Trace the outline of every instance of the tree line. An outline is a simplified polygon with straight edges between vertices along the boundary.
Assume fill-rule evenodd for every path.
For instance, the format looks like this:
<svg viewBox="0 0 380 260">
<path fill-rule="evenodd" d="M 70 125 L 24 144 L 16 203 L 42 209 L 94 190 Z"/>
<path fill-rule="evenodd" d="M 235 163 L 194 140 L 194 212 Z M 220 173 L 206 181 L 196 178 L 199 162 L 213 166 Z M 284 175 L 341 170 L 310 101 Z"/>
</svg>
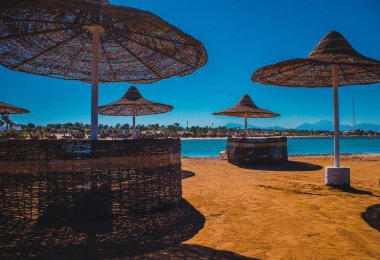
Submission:
<svg viewBox="0 0 380 260">
<path fill-rule="evenodd" d="M 28 138 L 32 138 L 36 139 L 45 138 L 55 139 L 59 137 L 68 138 L 87 138 L 90 134 L 91 125 L 85 124 L 78 122 L 74 123 L 56 124 L 49 124 L 45 126 L 37 125 L 30 123 L 25 125 L 21 125 L 21 131 L 13 131 L 15 124 L 8 116 L 2 116 L 0 122 L 0 126 L 5 126 L 5 130 L 0 135 L 3 137 L 13 137 L 23 139 Z M 149 137 L 196 137 L 205 138 L 237 136 L 243 136 L 244 130 L 239 128 L 228 128 L 224 126 L 215 127 L 203 126 L 205 127 L 198 126 L 184 127 L 177 123 L 166 125 L 155 124 L 141 125 L 136 126 L 137 133 L 140 138 Z M 294 129 L 284 130 L 274 130 L 248 129 L 248 136 L 301 136 L 332 136 L 334 132 L 328 131 L 312 131 Z M 100 138 L 131 138 L 132 126 L 128 124 L 123 124 L 109 125 L 99 124 L 99 130 Z M 372 136 L 380 134 L 376 132 L 359 130 L 341 133 L 347 135 L 368 135 Z"/>
</svg>

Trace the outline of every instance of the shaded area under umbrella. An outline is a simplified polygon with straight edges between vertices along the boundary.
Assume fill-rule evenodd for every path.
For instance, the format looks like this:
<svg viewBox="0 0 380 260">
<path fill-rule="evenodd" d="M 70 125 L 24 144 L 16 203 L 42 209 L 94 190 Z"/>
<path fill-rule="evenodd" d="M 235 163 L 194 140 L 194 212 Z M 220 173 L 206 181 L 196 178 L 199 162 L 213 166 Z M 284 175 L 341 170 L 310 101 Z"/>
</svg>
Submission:
<svg viewBox="0 0 380 260">
<path fill-rule="evenodd" d="M 19 0 L 17 1 L 0 1 L 0 64 L 12 70 L 65 79 L 79 80 L 92 83 L 92 139 L 97 139 L 98 127 L 98 82 L 113 82 L 150 83 L 174 76 L 186 76 L 207 63 L 207 54 L 202 44 L 194 38 L 149 12 L 131 8 L 111 5 L 105 0 Z"/>
<path fill-rule="evenodd" d="M 380 82 L 380 62 L 362 55 L 356 51 L 344 37 L 336 31 L 332 31 L 324 37 L 310 54 L 305 59 L 294 59 L 267 66 L 259 69 L 253 74 L 252 79 L 255 82 L 259 82 L 268 85 L 276 85 L 290 87 L 333 87 L 334 103 L 334 164 L 336 168 L 340 168 L 339 149 L 339 116 L 338 93 L 338 87 L 348 85 L 366 85 Z"/>
<path fill-rule="evenodd" d="M 276 117 L 280 116 L 280 115 L 267 110 L 262 109 L 256 106 L 249 95 L 245 94 L 241 99 L 236 106 L 223 110 L 219 112 L 213 113 L 213 115 L 225 115 L 230 116 L 241 117 L 245 118 L 245 129 L 244 134 L 246 137 L 247 133 L 247 118 L 269 118 Z"/>
<path fill-rule="evenodd" d="M 0 102 L 0 113 L 1 115 L 18 114 L 23 114 L 30 113 L 30 111 L 23 108 L 18 107 L 2 102 Z"/>
<path fill-rule="evenodd" d="M 77 214 L 84 214 L 84 216 L 74 215 L 80 219 L 61 219 L 60 216 L 54 215 L 43 217 L 39 220 L 25 221 L 0 215 L 0 219 L 4 225 L 0 225 L 0 256 L 6 259 L 16 255 L 22 258 L 29 258 L 33 257 L 47 259 L 94 259 L 136 257 L 146 254 L 154 256 L 154 252 L 174 246 L 188 240 L 194 236 L 204 227 L 205 217 L 187 201 L 183 199 L 177 207 L 169 208 L 141 214 L 127 214 L 115 215 L 105 218 L 88 218 L 88 213 L 83 211 L 77 212 L 70 208 L 65 210 Z M 158 254 L 156 258 L 160 259 L 162 255 Z"/>
<path fill-rule="evenodd" d="M 165 113 L 170 111 L 174 108 L 172 106 L 150 101 L 143 98 L 143 97 L 136 87 L 132 86 L 128 90 L 124 96 L 119 100 L 113 103 L 103 106 L 99 107 L 98 110 L 101 115 L 116 116 L 133 116 L 133 139 L 137 138 L 136 137 L 136 122 L 135 117 L 138 116 L 157 114 Z"/>
</svg>

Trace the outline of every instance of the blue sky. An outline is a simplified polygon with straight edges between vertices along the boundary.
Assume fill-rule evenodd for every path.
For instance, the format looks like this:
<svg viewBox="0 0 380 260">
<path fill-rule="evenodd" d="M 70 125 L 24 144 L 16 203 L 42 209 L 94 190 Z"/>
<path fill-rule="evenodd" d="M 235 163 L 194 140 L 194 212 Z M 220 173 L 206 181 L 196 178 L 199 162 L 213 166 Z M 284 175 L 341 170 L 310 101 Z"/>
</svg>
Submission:
<svg viewBox="0 0 380 260">
<path fill-rule="evenodd" d="M 152 84 L 136 86 L 147 99 L 172 105 L 176 108 L 169 114 L 139 117 L 137 123 L 150 123 L 171 124 L 177 122 L 184 126 L 188 120 L 190 125 L 223 125 L 229 122 L 243 123 L 243 119 L 211 116 L 213 112 L 235 105 L 243 94 L 249 94 L 258 106 L 282 114 L 279 118 L 249 120 L 250 124 L 258 126 L 274 126 L 295 127 L 304 122 L 315 122 L 321 120 L 332 120 L 332 89 L 289 88 L 266 86 L 252 82 L 250 78 L 253 72 L 260 67 L 288 59 L 307 56 L 318 42 L 330 31 L 336 30 L 343 34 L 356 50 L 367 56 L 380 60 L 380 1 L 376 0 L 326 0 L 292 1 L 268 0 L 264 1 L 254 0 L 162 0 L 158 1 L 146 0 L 111 0 L 111 4 L 126 5 L 152 12 L 203 42 L 209 55 L 209 63 L 191 75 L 184 77 L 176 77 Z M 73 122 L 90 123 L 90 85 L 81 82 L 60 80 L 10 71 L 0 67 L 1 83 L 1 101 L 31 109 L 31 114 L 12 117 L 18 123 L 32 122 L 38 124 Z M 354 86 L 340 88 L 340 109 L 341 123 L 350 125 L 352 116 L 352 99 L 355 98 L 357 123 L 380 123 L 380 84 L 368 86 Z M 125 83 L 113 83 L 100 85 L 99 105 L 112 102 L 120 98 L 131 84 Z M 100 116 L 99 122 L 104 124 L 131 123 L 131 118 Z"/>
</svg>

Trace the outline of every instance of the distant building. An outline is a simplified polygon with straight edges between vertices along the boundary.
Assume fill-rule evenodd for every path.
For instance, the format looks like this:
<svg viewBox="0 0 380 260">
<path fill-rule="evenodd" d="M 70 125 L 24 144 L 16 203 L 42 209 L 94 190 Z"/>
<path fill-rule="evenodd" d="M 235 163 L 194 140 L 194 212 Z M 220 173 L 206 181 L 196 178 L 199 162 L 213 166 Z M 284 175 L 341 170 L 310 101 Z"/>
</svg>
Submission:
<svg viewBox="0 0 380 260">
<path fill-rule="evenodd" d="M 12 129 L 14 131 L 18 132 L 22 130 L 22 127 L 19 125 L 15 125 L 17 126 L 13 126 Z M 2 132 L 6 131 L 6 126 L 0 126 L 0 132 Z M 10 130 L 10 127 L 7 129 Z"/>
</svg>

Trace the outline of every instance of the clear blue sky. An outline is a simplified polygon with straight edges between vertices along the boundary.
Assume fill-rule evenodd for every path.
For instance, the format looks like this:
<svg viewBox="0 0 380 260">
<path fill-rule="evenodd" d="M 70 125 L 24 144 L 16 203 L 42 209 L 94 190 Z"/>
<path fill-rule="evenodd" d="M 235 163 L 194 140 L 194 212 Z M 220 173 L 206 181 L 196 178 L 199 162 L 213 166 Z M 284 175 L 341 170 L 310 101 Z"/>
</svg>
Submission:
<svg viewBox="0 0 380 260">
<path fill-rule="evenodd" d="M 147 99 L 172 105 L 176 108 L 173 112 L 162 115 L 139 117 L 137 123 L 150 123 L 171 124 L 177 122 L 185 126 L 188 119 L 190 125 L 223 125 L 228 122 L 243 123 L 242 119 L 237 118 L 212 116 L 211 113 L 234 105 L 243 94 L 249 94 L 258 106 L 282 114 L 280 118 L 250 120 L 250 124 L 261 126 L 275 126 L 295 127 L 304 122 L 315 122 L 321 120 L 332 120 L 332 89 L 299 89 L 265 86 L 250 81 L 251 74 L 259 67 L 292 58 L 305 57 L 330 30 L 340 31 L 358 51 L 367 56 L 380 60 L 380 0 L 374 0 L 300 0 L 296 1 L 268 0 L 159 0 L 111 0 L 112 4 L 127 5 L 152 12 L 203 42 L 208 52 L 209 60 L 207 65 L 189 76 L 172 78 L 148 85 L 136 85 Z M 38 124 L 74 122 L 79 121 L 85 123 L 90 123 L 90 86 L 84 83 L 54 79 L 10 71 L 0 67 L 1 81 L 1 100 L 30 109 L 33 113 L 12 117 L 18 123 L 32 122 Z M 368 86 L 356 86 L 340 88 L 341 123 L 351 124 L 352 99 L 355 98 L 357 119 L 357 123 L 380 123 L 380 84 Z M 101 84 L 99 105 L 112 102 L 120 98 L 129 87 L 128 83 Z M 131 123 L 131 118 L 101 116 L 99 121 L 104 124 Z"/>
</svg>

